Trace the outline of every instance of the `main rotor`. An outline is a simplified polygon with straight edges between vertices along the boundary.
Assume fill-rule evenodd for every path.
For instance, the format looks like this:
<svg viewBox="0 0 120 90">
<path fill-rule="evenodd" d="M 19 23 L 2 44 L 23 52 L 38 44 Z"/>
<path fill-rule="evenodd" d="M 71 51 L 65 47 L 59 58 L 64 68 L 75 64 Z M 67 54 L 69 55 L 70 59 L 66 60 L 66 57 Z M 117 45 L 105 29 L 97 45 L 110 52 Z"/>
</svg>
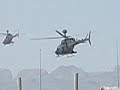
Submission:
<svg viewBox="0 0 120 90">
<path fill-rule="evenodd" d="M 67 30 L 65 28 L 62 32 L 64 33 L 64 36 L 66 36 Z"/>
<path fill-rule="evenodd" d="M 72 36 L 67 36 L 66 33 L 67 35 L 67 30 L 65 29 L 61 32 L 57 30 L 55 31 L 61 36 L 57 37 L 51 37 L 39 38 L 33 38 L 30 40 L 38 40 L 51 39 L 57 39 L 64 38 L 66 39 Z"/>
<path fill-rule="evenodd" d="M 65 29 L 62 31 L 62 33 L 57 30 L 56 31 L 59 35 L 61 35 L 63 38 L 67 38 L 71 36 L 66 36 L 67 33 L 67 30 Z M 62 33 L 63 33 L 63 34 Z"/>
<path fill-rule="evenodd" d="M 8 32 L 10 31 L 8 30 L 6 30 L 6 33 L 1 33 L 0 31 L 0 37 L 2 35 L 3 36 L 7 36 L 8 34 L 12 35 L 14 37 L 18 36 L 19 38 L 19 29 L 18 32 L 14 35 Z"/>
<path fill-rule="evenodd" d="M 7 34 L 9 33 L 9 30 L 6 30 Z"/>
</svg>

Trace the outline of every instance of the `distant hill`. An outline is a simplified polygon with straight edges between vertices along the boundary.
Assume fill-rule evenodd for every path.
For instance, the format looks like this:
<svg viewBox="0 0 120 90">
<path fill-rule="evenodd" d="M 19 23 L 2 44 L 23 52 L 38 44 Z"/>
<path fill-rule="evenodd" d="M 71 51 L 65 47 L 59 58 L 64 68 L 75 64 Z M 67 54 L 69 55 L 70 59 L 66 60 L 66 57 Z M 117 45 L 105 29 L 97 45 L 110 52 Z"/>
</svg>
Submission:
<svg viewBox="0 0 120 90">
<path fill-rule="evenodd" d="M 79 86 L 80 90 L 99 90 L 100 87 L 105 85 L 110 86 L 118 85 L 117 84 L 117 75 L 115 70 L 114 70 L 110 72 L 94 72 L 90 73 L 86 72 L 81 68 L 76 67 L 72 65 L 68 66 L 61 66 L 57 68 L 57 69 L 50 73 L 49 73 L 45 70 L 42 69 L 41 71 L 42 73 L 42 90 L 73 90 L 73 77 L 75 72 L 79 73 Z M 17 76 L 18 77 L 22 77 L 22 81 L 23 87 L 24 90 L 39 90 L 40 80 L 40 70 L 38 69 L 27 69 L 20 71 Z M 0 90 L 17 90 L 17 80 L 12 78 L 12 74 L 11 74 L 10 70 L 4 69 L 0 69 L 0 76 L 1 74 L 0 83 Z"/>
<path fill-rule="evenodd" d="M 18 77 L 22 77 L 23 80 L 28 80 L 38 78 L 40 77 L 40 73 L 40 69 L 26 69 L 21 71 L 20 71 L 17 76 Z M 47 71 L 42 69 L 41 71 L 42 75 L 41 76 L 44 77 L 48 75 L 48 72 Z"/>
<path fill-rule="evenodd" d="M 5 82 L 9 81 L 13 79 L 12 76 L 12 74 L 10 70 L 6 69 L 0 69 L 0 82 Z"/>
<path fill-rule="evenodd" d="M 72 65 L 70 66 L 61 66 L 56 69 L 56 70 L 49 74 L 51 75 L 55 78 L 57 79 L 64 80 L 73 80 L 74 74 L 75 72 L 76 74 L 76 72 L 80 74 L 80 78 L 83 79 L 88 77 L 88 73 L 83 70 L 83 69 L 76 67 Z"/>
</svg>

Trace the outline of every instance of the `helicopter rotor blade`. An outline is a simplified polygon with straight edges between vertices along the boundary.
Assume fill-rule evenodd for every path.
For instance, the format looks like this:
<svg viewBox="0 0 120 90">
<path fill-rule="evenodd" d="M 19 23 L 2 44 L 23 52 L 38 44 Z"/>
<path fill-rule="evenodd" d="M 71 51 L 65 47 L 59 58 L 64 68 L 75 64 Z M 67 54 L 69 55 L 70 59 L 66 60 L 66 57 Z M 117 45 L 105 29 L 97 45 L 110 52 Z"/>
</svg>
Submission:
<svg viewBox="0 0 120 90">
<path fill-rule="evenodd" d="M 0 35 L 8 35 L 5 33 L 0 33 Z"/>
<path fill-rule="evenodd" d="M 64 37 L 47 37 L 45 38 L 33 38 L 29 40 L 40 40 L 51 39 L 60 39 Z"/>
<path fill-rule="evenodd" d="M 60 35 L 65 38 L 65 37 L 62 33 L 57 30 L 55 31 Z"/>
</svg>

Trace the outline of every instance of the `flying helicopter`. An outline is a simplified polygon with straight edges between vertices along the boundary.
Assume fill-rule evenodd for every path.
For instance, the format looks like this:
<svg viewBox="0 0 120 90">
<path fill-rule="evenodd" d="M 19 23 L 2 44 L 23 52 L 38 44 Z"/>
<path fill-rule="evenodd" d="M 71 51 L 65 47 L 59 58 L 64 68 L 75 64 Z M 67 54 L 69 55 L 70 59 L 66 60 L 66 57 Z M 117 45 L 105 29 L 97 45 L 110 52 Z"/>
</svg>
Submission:
<svg viewBox="0 0 120 90">
<path fill-rule="evenodd" d="M 0 35 L 5 35 L 6 36 L 2 43 L 5 45 L 12 44 L 15 42 L 11 40 L 13 40 L 13 38 L 18 37 L 19 37 L 19 30 L 18 33 L 14 34 L 14 35 L 10 33 L 9 34 L 9 30 L 6 30 L 6 33 L 0 33 Z"/>
<path fill-rule="evenodd" d="M 60 31 L 56 30 L 56 32 L 62 37 L 53 37 L 39 38 L 33 38 L 30 40 L 37 40 L 50 39 L 55 39 L 64 38 L 61 42 L 57 47 L 56 51 L 55 52 L 56 55 L 58 56 L 62 55 L 63 57 L 63 55 L 74 54 L 78 52 L 73 50 L 75 46 L 81 43 L 84 43 L 88 41 L 91 46 L 91 39 L 90 41 L 91 35 L 91 31 L 88 33 L 84 39 L 80 39 L 78 40 L 74 38 L 73 38 L 70 36 L 65 35 L 67 34 L 67 30 L 65 28 L 62 32 L 62 34 Z"/>
</svg>

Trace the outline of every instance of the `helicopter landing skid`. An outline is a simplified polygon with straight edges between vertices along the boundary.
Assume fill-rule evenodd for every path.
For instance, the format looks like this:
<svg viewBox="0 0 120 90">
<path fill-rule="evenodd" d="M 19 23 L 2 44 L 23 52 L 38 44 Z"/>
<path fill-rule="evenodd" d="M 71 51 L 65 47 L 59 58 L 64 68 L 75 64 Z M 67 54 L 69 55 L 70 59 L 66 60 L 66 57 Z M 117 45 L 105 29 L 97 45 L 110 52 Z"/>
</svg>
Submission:
<svg viewBox="0 0 120 90">
<path fill-rule="evenodd" d="M 13 45 L 14 43 L 12 40 L 11 44 Z"/>
<path fill-rule="evenodd" d="M 57 55 L 56 58 L 59 58 L 61 56 Z"/>
<path fill-rule="evenodd" d="M 74 57 L 75 55 L 72 53 L 72 54 L 66 54 L 66 55 L 64 55 L 65 56 L 68 58 Z M 61 57 L 61 55 L 57 55 L 56 58 L 58 58 Z M 63 56 L 63 55 L 62 55 Z"/>
<path fill-rule="evenodd" d="M 70 58 L 76 56 L 74 54 L 70 54 L 70 55 L 65 56 L 68 58 Z"/>
<path fill-rule="evenodd" d="M 77 51 L 72 51 L 72 55 L 73 54 L 77 53 Z"/>
<path fill-rule="evenodd" d="M 11 41 L 12 44 L 15 42 Z"/>
<path fill-rule="evenodd" d="M 10 44 L 10 46 L 13 46 L 14 44 L 13 40 Z"/>
</svg>

